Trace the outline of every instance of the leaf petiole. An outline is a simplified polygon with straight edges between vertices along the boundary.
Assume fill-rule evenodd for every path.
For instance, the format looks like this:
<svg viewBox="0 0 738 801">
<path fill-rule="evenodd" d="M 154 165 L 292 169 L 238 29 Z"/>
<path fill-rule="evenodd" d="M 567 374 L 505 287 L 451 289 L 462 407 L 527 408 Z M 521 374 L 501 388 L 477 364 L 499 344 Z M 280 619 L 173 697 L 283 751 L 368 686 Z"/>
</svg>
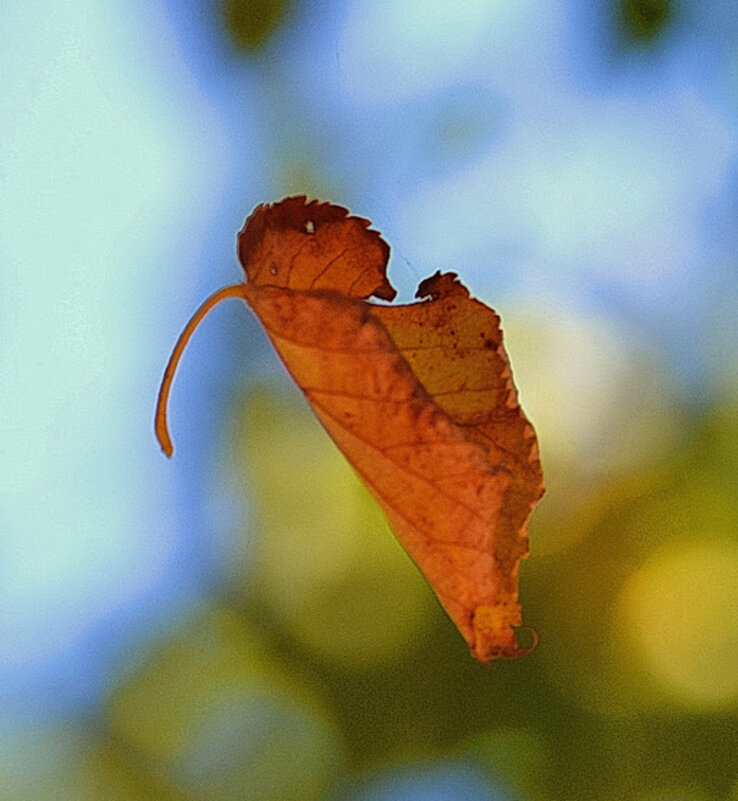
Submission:
<svg viewBox="0 0 738 801">
<path fill-rule="evenodd" d="M 156 437 L 164 453 L 170 458 L 173 453 L 173 446 L 169 434 L 167 422 L 167 405 L 172 381 L 182 354 L 190 338 L 197 327 L 210 310 L 223 300 L 230 298 L 238 298 L 245 299 L 245 284 L 239 283 L 221 288 L 206 299 L 194 313 L 179 336 L 166 367 L 159 390 L 156 407 L 154 427 Z"/>
</svg>

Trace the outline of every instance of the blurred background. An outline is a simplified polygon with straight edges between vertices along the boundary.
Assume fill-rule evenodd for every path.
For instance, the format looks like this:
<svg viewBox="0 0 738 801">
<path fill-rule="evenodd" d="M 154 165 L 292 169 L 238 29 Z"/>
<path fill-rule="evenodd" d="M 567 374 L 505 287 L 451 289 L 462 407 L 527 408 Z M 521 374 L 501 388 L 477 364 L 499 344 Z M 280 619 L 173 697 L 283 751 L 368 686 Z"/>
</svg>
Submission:
<svg viewBox="0 0 738 801">
<path fill-rule="evenodd" d="M 0 18 L 0 801 L 103 800 L 507 801 L 529 800 L 737 801 L 738 790 L 738 5 L 732 0 L 166 0 L 97 3 L 5 0 Z M 286 377 L 255 319 L 238 303 L 223 304 L 199 329 L 180 367 L 169 411 L 176 456 L 165 460 L 151 433 L 155 396 L 165 361 L 190 312 L 214 289 L 240 279 L 234 237 L 254 205 L 293 193 L 332 200 L 371 220 L 393 247 L 389 276 L 407 302 L 421 279 L 438 269 L 458 271 L 473 293 L 501 314 L 522 403 L 538 430 L 548 493 L 531 520 L 531 554 L 520 573 L 524 618 L 542 637 L 536 653 L 513 662 L 476 663 L 369 498 Z"/>
</svg>

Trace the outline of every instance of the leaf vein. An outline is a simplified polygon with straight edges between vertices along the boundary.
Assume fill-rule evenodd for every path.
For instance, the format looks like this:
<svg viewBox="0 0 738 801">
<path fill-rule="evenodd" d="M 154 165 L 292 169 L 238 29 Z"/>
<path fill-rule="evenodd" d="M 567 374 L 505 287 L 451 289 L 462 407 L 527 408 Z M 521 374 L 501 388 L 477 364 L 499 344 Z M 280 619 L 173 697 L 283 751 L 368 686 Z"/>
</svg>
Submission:
<svg viewBox="0 0 738 801">
<path fill-rule="evenodd" d="M 314 289 L 315 285 L 319 278 L 323 276 L 332 265 L 337 261 L 344 256 L 344 254 L 350 249 L 346 247 L 338 254 L 333 258 L 329 260 L 326 264 L 315 276 L 311 282 L 309 286 L 310 290 Z"/>
<path fill-rule="evenodd" d="M 311 403 L 316 406 L 340 428 L 369 448 L 381 454 L 401 471 L 427 485 L 439 495 L 464 509 L 486 527 L 489 526 L 489 522 L 476 510 L 444 490 L 429 478 L 408 469 L 395 459 L 383 452 L 381 447 L 344 425 L 342 421 L 322 404 L 310 398 Z"/>
</svg>

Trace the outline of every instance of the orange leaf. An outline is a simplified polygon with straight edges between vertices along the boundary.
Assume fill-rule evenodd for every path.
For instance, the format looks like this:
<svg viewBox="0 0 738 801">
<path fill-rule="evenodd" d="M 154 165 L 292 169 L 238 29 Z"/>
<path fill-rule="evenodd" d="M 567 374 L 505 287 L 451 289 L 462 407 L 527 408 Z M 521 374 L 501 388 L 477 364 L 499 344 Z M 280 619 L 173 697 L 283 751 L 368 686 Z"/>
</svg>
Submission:
<svg viewBox="0 0 738 801">
<path fill-rule="evenodd" d="M 522 623 L 518 592 L 519 562 L 528 554 L 527 520 L 544 492 L 535 432 L 519 407 L 496 313 L 469 295 L 454 273 L 437 273 L 420 284 L 416 297 L 430 299 L 395 307 L 367 302 L 370 294 L 390 301 L 396 293 L 385 277 L 389 248 L 369 223 L 334 205 L 293 197 L 272 205 L 258 206 L 239 234 L 238 247 L 247 282 L 220 290 L 203 304 L 181 335 L 166 371 L 157 408 L 156 431 L 165 453 L 172 454 L 165 414 L 167 395 L 176 364 L 189 336 L 207 311 L 224 297 L 243 297 L 260 319 L 283 362 L 304 393 L 319 419 L 385 511 L 391 526 L 479 660 L 518 656 L 531 650 L 518 648 L 514 628 Z"/>
</svg>

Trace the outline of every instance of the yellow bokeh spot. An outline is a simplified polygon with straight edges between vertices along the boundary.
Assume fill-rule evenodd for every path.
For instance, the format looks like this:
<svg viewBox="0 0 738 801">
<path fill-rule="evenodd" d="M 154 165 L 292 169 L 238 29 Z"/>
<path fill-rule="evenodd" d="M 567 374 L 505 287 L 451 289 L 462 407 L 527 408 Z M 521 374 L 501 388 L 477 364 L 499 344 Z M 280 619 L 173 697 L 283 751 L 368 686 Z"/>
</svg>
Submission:
<svg viewBox="0 0 738 801">
<path fill-rule="evenodd" d="M 572 547 L 588 530 L 582 519 L 589 515 L 592 490 L 602 481 L 648 464 L 670 450 L 679 431 L 672 392 L 664 373 L 646 345 L 602 318 L 583 315 L 552 303 L 516 307 L 506 303 L 502 324 L 521 403 L 537 431 L 547 495 L 531 522 L 532 558 L 560 553 Z"/>
<path fill-rule="evenodd" d="M 659 685 L 678 702 L 691 708 L 710 710 L 737 704 L 738 698 L 738 545 L 730 542 L 707 542 L 674 545 L 653 555 L 626 583 L 620 597 L 620 622 L 637 655 Z"/>
</svg>

